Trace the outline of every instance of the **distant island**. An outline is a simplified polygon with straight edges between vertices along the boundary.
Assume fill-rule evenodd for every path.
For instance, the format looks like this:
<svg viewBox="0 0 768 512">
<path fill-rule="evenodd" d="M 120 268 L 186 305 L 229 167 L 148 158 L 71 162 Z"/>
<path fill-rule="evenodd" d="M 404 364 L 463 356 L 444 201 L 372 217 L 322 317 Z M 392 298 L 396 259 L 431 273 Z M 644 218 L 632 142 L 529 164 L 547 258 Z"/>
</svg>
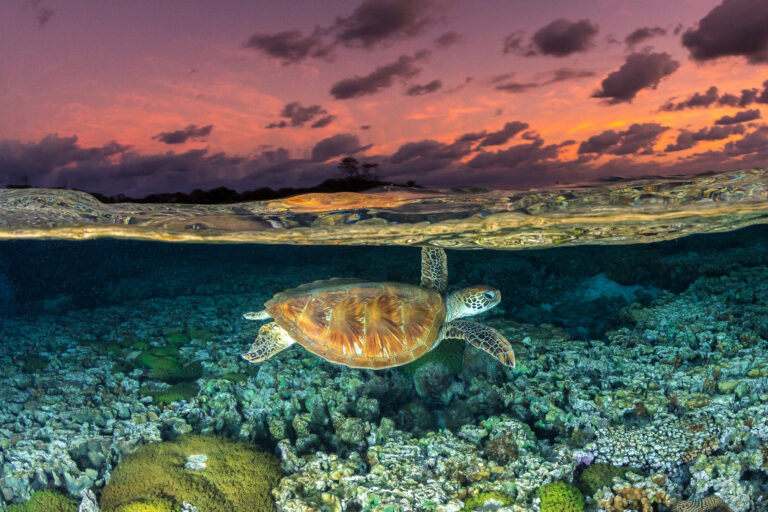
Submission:
<svg viewBox="0 0 768 512">
<path fill-rule="evenodd" d="M 167 203 L 190 204 L 223 204 L 277 199 L 295 195 L 310 193 L 359 192 L 379 187 L 398 187 L 423 188 L 410 179 L 405 185 L 381 180 L 376 173 L 379 164 L 373 163 L 359 163 L 354 157 L 346 157 L 339 162 L 338 166 L 340 177 L 327 179 L 315 186 L 302 188 L 281 188 L 276 190 L 266 187 L 240 192 L 223 186 L 208 190 L 196 189 L 189 193 L 178 192 L 151 194 L 141 198 L 134 198 L 121 194 L 112 196 L 86 191 L 103 203 Z M 6 188 L 33 188 L 29 185 L 7 185 Z"/>
</svg>

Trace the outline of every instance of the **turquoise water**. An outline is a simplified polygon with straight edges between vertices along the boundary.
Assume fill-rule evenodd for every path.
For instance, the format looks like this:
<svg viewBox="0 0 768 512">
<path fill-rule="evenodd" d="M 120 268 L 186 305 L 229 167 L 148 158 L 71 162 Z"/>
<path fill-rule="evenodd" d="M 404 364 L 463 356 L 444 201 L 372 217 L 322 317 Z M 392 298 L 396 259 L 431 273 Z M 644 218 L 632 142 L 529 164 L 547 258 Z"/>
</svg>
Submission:
<svg viewBox="0 0 768 512">
<path fill-rule="evenodd" d="M 101 238 L 93 240 L 28 239 L 19 224 L 6 229 L 0 255 L 0 510 L 28 501 L 65 499 L 62 510 L 144 511 L 177 510 L 383 511 L 388 510 L 499 510 L 503 511 L 700 510 L 765 511 L 768 489 L 768 226 L 762 225 L 761 199 L 753 196 L 748 217 L 697 210 L 685 217 L 698 222 L 666 222 L 667 232 L 636 231 L 620 240 L 571 235 L 578 243 L 523 250 L 448 250 L 448 292 L 481 283 L 501 290 L 500 305 L 472 319 L 501 332 L 515 351 L 517 366 L 508 368 L 470 344 L 449 339 L 414 363 L 384 370 L 361 370 L 330 363 L 296 344 L 256 365 L 242 359 L 264 322 L 243 319 L 244 312 L 260 310 L 275 293 L 312 281 L 337 277 L 419 284 L 420 250 L 415 246 L 299 245 L 181 243 Z M 161 460 L 168 481 L 153 488 L 154 466 L 128 470 L 147 447 L 172 446 L 194 433 L 244 442 L 236 448 L 274 456 L 273 480 L 257 498 L 247 493 L 267 470 L 251 461 L 246 472 L 226 465 L 228 479 L 214 478 L 226 441 L 196 442 Z M 443 200 L 444 216 L 434 202 L 423 232 L 433 236 L 457 210 Z M 324 214 L 323 228 L 358 224 Z M 483 219 L 496 213 L 486 204 L 463 219 Z M 626 211 L 604 223 L 627 230 Z M 379 223 L 383 239 L 401 236 Z M 676 237 L 687 225 L 702 233 Z M 393 231 L 407 222 L 388 220 Z M 145 478 L 145 488 L 129 480 Z M 380 204 L 370 218 L 382 217 Z"/>
</svg>

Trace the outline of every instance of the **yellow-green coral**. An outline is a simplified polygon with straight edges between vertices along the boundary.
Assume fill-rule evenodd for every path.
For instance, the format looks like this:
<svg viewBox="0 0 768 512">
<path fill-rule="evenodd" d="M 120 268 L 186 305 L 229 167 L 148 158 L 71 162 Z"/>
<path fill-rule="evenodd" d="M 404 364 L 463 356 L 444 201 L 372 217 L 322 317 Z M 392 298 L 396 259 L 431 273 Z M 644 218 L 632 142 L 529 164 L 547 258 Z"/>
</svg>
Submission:
<svg viewBox="0 0 768 512">
<path fill-rule="evenodd" d="M 556 481 L 537 488 L 537 496 L 541 499 L 540 508 L 541 512 L 584 512 L 585 502 L 584 498 L 580 491 L 575 487 L 564 482 Z"/>
<path fill-rule="evenodd" d="M 207 512 L 249 512 L 272 511 L 275 507 L 269 493 L 282 476 L 278 459 L 246 443 L 213 436 L 185 435 L 173 441 L 147 444 L 125 459 L 113 470 L 109 484 L 103 490 L 100 501 L 102 512 L 146 512 L 141 509 L 124 509 L 128 505 L 167 503 L 173 506 L 179 506 L 186 501 Z M 190 455 L 203 455 L 207 457 L 205 469 L 191 470 L 183 468 Z M 150 508 L 147 512 L 156 512 Z"/>
<path fill-rule="evenodd" d="M 469 512 L 480 509 L 482 510 L 486 510 L 490 507 L 498 508 L 502 506 L 506 506 L 513 503 L 512 497 L 499 492 L 485 492 L 483 493 L 479 493 L 467 499 L 463 512 Z"/>
<path fill-rule="evenodd" d="M 4 510 L 7 512 L 77 512 L 79 504 L 75 499 L 55 491 L 47 490 L 42 490 L 34 493 L 27 503 L 10 505 Z"/>
<path fill-rule="evenodd" d="M 122 505 L 115 510 L 115 512 L 177 512 L 181 510 L 180 507 L 174 505 L 170 502 L 164 501 L 158 501 L 154 502 L 137 502 L 125 505 Z"/>
</svg>

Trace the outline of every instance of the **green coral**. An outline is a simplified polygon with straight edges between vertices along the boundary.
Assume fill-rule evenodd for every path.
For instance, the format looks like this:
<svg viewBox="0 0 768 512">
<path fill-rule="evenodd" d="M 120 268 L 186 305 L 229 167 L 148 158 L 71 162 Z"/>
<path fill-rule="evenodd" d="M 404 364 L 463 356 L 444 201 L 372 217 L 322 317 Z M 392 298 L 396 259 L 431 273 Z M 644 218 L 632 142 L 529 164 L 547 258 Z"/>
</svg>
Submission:
<svg viewBox="0 0 768 512">
<path fill-rule="evenodd" d="M 33 373 L 43 369 L 47 367 L 49 363 L 48 359 L 35 355 L 29 355 L 24 358 L 23 363 L 23 370 L 29 373 Z"/>
<path fill-rule="evenodd" d="M 199 389 L 198 384 L 188 383 L 180 383 L 161 390 L 153 390 L 149 387 L 142 388 L 141 392 L 143 396 L 151 396 L 153 399 L 153 403 L 160 405 L 166 405 L 176 401 L 189 400 L 197 396 Z"/>
<path fill-rule="evenodd" d="M 169 336 L 168 341 L 169 344 L 177 347 L 186 344 L 190 341 L 190 337 L 186 334 L 182 333 L 177 333 Z"/>
<path fill-rule="evenodd" d="M 140 508 L 124 508 L 129 505 L 166 504 L 177 507 L 186 501 L 207 512 L 246 512 L 273 511 L 275 506 L 269 494 L 282 476 L 277 458 L 246 443 L 213 436 L 183 435 L 172 441 L 146 444 L 118 464 L 111 474 L 111 479 L 101 494 L 100 505 L 103 512 L 146 512 Z M 183 467 L 190 455 L 203 455 L 207 457 L 205 469 L 188 470 Z M 145 509 L 152 512 L 169 509 Z"/>
<path fill-rule="evenodd" d="M 454 339 L 443 340 L 435 349 L 428 352 L 418 359 L 408 364 L 401 366 L 400 370 L 407 375 L 413 376 L 418 369 L 427 364 L 432 362 L 440 364 L 447 368 L 449 374 L 456 375 L 462 372 L 463 360 L 463 354 L 466 347 L 466 343 L 462 341 Z"/>
<path fill-rule="evenodd" d="M 189 332 L 189 338 L 196 339 L 201 341 L 206 342 L 211 340 L 213 336 L 212 332 L 205 329 L 194 329 Z"/>
<path fill-rule="evenodd" d="M 480 509 L 486 510 L 489 505 L 493 505 L 496 509 L 502 506 L 507 506 L 513 503 L 513 499 L 508 495 L 498 492 L 485 492 L 476 494 L 468 499 L 465 503 L 464 512 L 468 512 Z"/>
<path fill-rule="evenodd" d="M 584 497 L 580 491 L 575 487 L 564 482 L 556 481 L 537 488 L 537 496 L 541 499 L 540 508 L 540 512 L 584 512 L 585 502 Z"/>
<path fill-rule="evenodd" d="M 228 380 L 234 383 L 241 383 L 247 380 L 248 376 L 242 373 L 232 372 L 224 372 L 221 376 L 222 379 Z"/>
<path fill-rule="evenodd" d="M 79 502 L 71 497 L 55 491 L 47 490 L 42 490 L 34 493 L 26 504 L 16 504 L 7 506 L 4 512 L 77 512 L 79 506 Z"/>
<path fill-rule="evenodd" d="M 592 496 L 604 486 L 611 487 L 614 477 L 625 478 L 626 474 L 631 472 L 640 475 L 645 475 L 642 471 L 634 468 L 623 466 L 616 466 L 606 463 L 596 463 L 589 466 L 582 471 L 577 478 L 576 484 L 579 490 L 585 495 Z"/>
<path fill-rule="evenodd" d="M 201 377 L 203 373 L 203 368 L 200 361 L 196 361 L 183 365 L 179 359 L 179 354 L 178 350 L 171 347 L 163 347 L 141 352 L 137 357 L 135 361 L 136 365 L 148 370 L 151 378 L 170 383 L 181 382 L 195 380 Z"/>
</svg>

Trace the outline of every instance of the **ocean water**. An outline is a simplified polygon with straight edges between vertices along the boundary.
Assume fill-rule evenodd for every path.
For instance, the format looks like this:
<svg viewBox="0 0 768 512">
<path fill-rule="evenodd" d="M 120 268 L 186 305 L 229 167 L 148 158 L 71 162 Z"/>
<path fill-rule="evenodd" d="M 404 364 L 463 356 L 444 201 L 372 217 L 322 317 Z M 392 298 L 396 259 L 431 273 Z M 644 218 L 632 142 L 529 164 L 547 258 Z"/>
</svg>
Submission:
<svg viewBox="0 0 768 512">
<path fill-rule="evenodd" d="M 529 192 L 378 190 L 363 194 L 315 195 L 239 205 L 104 205 L 84 193 L 59 190 L 0 190 L 0 511 L 208 512 L 209 511 L 430 511 L 493 510 L 518 512 L 635 511 L 767 511 L 768 491 L 768 170 L 748 170 L 689 178 L 644 180 Z M 242 359 L 266 321 L 244 319 L 279 292 L 310 282 L 340 277 L 420 285 L 421 246 L 446 248 L 449 293 L 474 285 L 488 285 L 501 291 L 500 304 L 470 319 L 495 330 L 510 342 L 517 364 L 509 367 L 469 343 L 449 338 L 413 363 L 379 370 L 357 369 L 329 362 L 296 343 L 259 364 Z"/>
</svg>

